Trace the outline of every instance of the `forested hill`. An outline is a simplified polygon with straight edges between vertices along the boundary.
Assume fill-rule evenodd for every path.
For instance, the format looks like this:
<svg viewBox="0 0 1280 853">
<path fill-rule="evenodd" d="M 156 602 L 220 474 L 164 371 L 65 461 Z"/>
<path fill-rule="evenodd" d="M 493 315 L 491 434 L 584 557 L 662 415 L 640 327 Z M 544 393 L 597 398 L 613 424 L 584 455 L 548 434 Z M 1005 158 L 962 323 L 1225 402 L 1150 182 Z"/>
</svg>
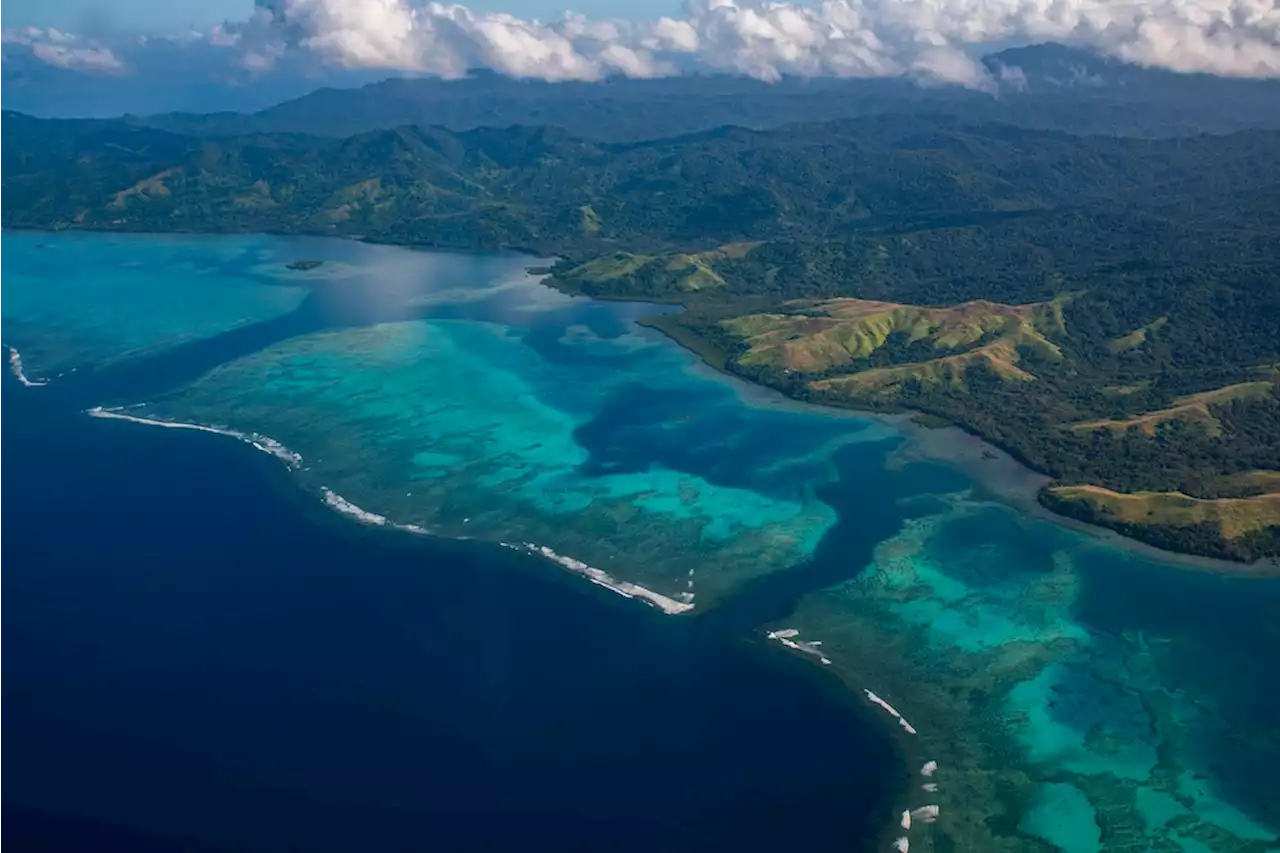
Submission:
<svg viewBox="0 0 1280 853">
<path fill-rule="evenodd" d="M 1162 140 L 1077 136 L 944 118 L 885 116 L 759 131 L 725 128 L 664 140 L 611 145 L 536 126 L 458 131 L 408 126 L 338 139 L 279 134 L 202 138 L 112 121 L 53 121 L 3 114 L 3 225 L 24 227 L 317 233 L 450 248 L 520 248 L 565 258 L 555 271 L 559 286 L 603 296 L 669 299 L 690 308 L 666 329 L 725 367 L 800 397 L 861 406 L 910 406 L 960 422 L 1070 485 L 1098 487 L 1045 493 L 1047 503 L 1172 547 L 1244 558 L 1280 551 L 1280 485 L 1269 473 L 1280 468 L 1280 133 L 1264 131 Z"/>
<path fill-rule="evenodd" d="M 524 247 L 582 258 L 617 249 L 707 248 L 742 240 L 837 240 L 856 235 L 1078 215 L 1105 218 L 1109 243 L 1164 225 L 1238 243 L 1231 256 L 1272 248 L 1280 173 L 1279 133 L 1265 131 L 1165 140 L 1080 137 L 994 125 L 966 126 L 955 120 L 892 116 L 755 131 L 729 127 L 671 139 L 629 144 L 595 143 L 544 127 L 483 128 L 459 133 L 433 127 L 406 127 L 336 139 L 274 134 L 204 139 L 102 120 L 41 120 L 6 112 L 3 118 L 4 222 L 9 225 L 76 225 L 147 229 L 295 230 L 435 245 Z"/>
</svg>

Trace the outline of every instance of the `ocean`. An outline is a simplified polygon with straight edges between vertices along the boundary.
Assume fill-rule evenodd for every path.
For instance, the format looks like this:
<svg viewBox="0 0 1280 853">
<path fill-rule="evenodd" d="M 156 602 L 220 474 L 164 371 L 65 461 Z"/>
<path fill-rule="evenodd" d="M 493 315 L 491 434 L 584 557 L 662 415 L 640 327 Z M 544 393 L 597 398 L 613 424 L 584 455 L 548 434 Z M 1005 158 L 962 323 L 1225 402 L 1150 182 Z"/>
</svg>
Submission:
<svg viewBox="0 0 1280 853">
<path fill-rule="evenodd" d="M 23 849 L 506 849 L 537 842 L 569 849 L 890 849 L 1257 853 L 1275 848 L 1280 815 L 1273 659 L 1280 648 L 1280 584 L 1186 570 L 1016 510 L 962 471 L 915 453 L 909 433 L 885 421 L 794 404 L 716 373 L 636 320 L 670 308 L 569 298 L 542 285 L 514 255 L 451 255 L 309 238 L 4 233 L 3 341 L 13 358 L 4 388 L 7 691 L 6 838 Z M 325 261 L 310 271 L 286 268 L 297 259 Z"/>
<path fill-rule="evenodd" d="M 301 493 L 278 461 L 218 436 L 89 419 L 48 389 L 24 389 L 6 377 L 3 427 L 6 690 L 5 831 L 13 849 L 87 849 L 57 842 L 71 837 L 121 849 L 331 850 L 516 849 L 532 844 L 574 850 L 855 849 L 878 830 L 900 775 L 893 747 L 866 719 L 794 662 L 739 637 L 670 618 L 499 547 L 362 528 Z"/>
<path fill-rule="evenodd" d="M 893 746 L 862 711 L 808 670 L 744 635 L 675 620 L 571 576 L 552 564 L 490 544 L 452 541 L 360 526 L 304 492 L 281 462 L 226 437 L 85 417 L 86 404 L 170 386 L 246 349 L 243 332 L 204 329 L 208 299 L 175 302 L 176 320 L 116 305 L 127 321 L 104 320 L 98 292 L 69 294 L 85 318 L 74 334 L 48 336 L 60 371 L 109 358 L 110 366 L 82 382 L 73 373 L 32 389 L 4 377 L 6 640 L 6 839 L 17 849 L 146 849 L 307 850 L 510 849 L 535 844 L 564 849 L 765 850 L 798 843 L 814 849 L 856 849 L 879 831 L 902 772 Z M 117 352 L 145 361 L 136 344 L 157 337 L 157 324 L 195 329 L 172 343 L 165 363 L 115 360 Z M 162 262 L 144 267 L 147 287 L 193 270 L 191 245 L 169 246 Z M 299 301 L 268 292 L 265 314 L 230 303 L 223 314 L 268 324 Z M 92 245 L 72 262 L 93 286 Z M 26 369 L 39 370 L 41 349 L 26 346 Z M 5 308 L 24 305 L 13 275 Z M 145 262 L 129 242 L 124 269 Z M 331 309 L 349 319 L 368 306 Z M 6 250 L 6 274 L 19 266 Z"/>
</svg>

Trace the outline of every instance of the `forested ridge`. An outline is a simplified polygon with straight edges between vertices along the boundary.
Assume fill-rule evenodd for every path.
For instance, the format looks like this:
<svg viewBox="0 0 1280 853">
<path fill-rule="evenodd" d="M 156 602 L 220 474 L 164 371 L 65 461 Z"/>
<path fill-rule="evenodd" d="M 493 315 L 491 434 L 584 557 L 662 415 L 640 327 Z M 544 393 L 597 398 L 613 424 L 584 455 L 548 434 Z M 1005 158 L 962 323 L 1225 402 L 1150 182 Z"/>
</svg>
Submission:
<svg viewBox="0 0 1280 853">
<path fill-rule="evenodd" d="M 734 372 L 805 399 L 876 408 L 910 407 L 943 416 L 997 443 L 1064 484 L 1090 484 L 1121 492 L 1177 492 L 1197 498 L 1246 498 L 1276 490 L 1273 480 L 1247 473 L 1280 469 L 1280 133 L 1264 131 L 1157 140 L 1073 135 L 939 117 L 889 115 L 756 131 L 730 127 L 655 141 L 604 144 L 548 127 L 483 128 L 459 133 L 436 127 L 403 127 L 333 139 L 281 133 L 200 138 L 123 122 L 41 120 L 6 111 L 3 120 L 3 225 L 9 227 L 314 233 L 445 248 L 515 248 L 560 257 L 553 278 L 560 287 L 597 296 L 676 301 L 689 310 L 662 323 L 668 331 Z M 1243 559 L 1280 553 L 1280 527 L 1254 504 L 1229 504 L 1250 520 L 1219 523 L 1216 504 L 1190 520 L 1155 509 L 1139 522 L 1072 494 L 1048 492 L 1045 502 L 1169 547 Z"/>
</svg>

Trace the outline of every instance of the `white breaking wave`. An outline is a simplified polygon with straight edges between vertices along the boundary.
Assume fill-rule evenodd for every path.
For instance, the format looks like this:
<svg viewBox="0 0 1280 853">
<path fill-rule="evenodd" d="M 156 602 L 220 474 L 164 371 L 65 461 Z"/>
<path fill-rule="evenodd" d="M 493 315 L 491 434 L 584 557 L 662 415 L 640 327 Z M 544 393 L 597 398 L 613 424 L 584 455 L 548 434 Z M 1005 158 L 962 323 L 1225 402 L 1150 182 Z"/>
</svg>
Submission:
<svg viewBox="0 0 1280 853">
<path fill-rule="evenodd" d="M 27 387 L 40 387 L 48 385 L 48 382 L 43 380 L 33 380 L 27 377 L 24 372 L 20 354 L 18 350 L 12 347 L 8 347 L 9 353 L 8 359 L 11 371 L 21 384 Z"/>
<path fill-rule="evenodd" d="M 385 526 L 390 524 L 389 520 L 384 516 L 365 510 L 344 498 L 326 487 L 321 488 L 324 500 L 327 505 L 341 513 L 351 516 L 364 523 L 380 526 Z"/>
<path fill-rule="evenodd" d="M 670 614 L 682 613 L 693 609 L 692 594 L 685 593 L 681 596 L 686 600 L 677 600 L 632 583 L 615 579 L 603 571 L 576 559 L 558 554 L 551 548 L 530 543 L 515 544 L 500 542 L 501 546 L 514 550 L 544 557 L 595 583 L 627 598 L 641 600 Z M 363 523 L 381 527 L 388 527 L 420 535 L 433 535 L 431 531 L 418 525 L 394 523 L 384 516 L 361 507 L 326 487 L 321 487 L 322 496 L 328 506 Z"/>
<path fill-rule="evenodd" d="M 248 433 L 230 429 L 129 415 L 117 409 L 106 409 L 102 407 L 95 407 L 86 411 L 91 417 L 120 420 L 164 428 L 190 430 L 228 436 L 247 443 L 259 450 L 278 458 L 291 468 L 301 467 L 302 459 L 301 455 L 272 438 L 256 433 Z"/>
<path fill-rule="evenodd" d="M 917 733 L 915 728 L 910 725 L 907 721 L 894 707 L 870 690 L 863 689 L 869 701 L 883 708 L 892 716 L 896 718 L 900 726 L 910 734 L 914 735 Z"/>
<path fill-rule="evenodd" d="M 325 486 L 321 486 L 321 494 L 326 505 L 342 514 L 347 515 L 363 523 L 383 527 L 387 527 L 411 533 L 416 535 L 429 536 L 437 535 L 427 528 L 414 524 L 397 523 L 380 514 L 367 510 L 359 506 Z M 469 537 L 457 537 L 464 540 Z"/>
<path fill-rule="evenodd" d="M 932 823 L 936 821 L 940 813 L 940 806 L 932 804 L 915 809 L 910 813 L 912 818 L 927 823 Z"/>
<path fill-rule="evenodd" d="M 816 656 L 823 665 L 829 665 L 833 662 L 818 649 L 822 645 L 822 641 L 799 642 L 793 639 L 799 635 L 799 631 L 795 629 L 782 629 L 782 630 L 767 633 L 768 638 L 775 640 L 787 647 L 806 654 Z"/>
<path fill-rule="evenodd" d="M 585 577 L 592 582 L 627 598 L 638 599 L 658 608 L 669 614 L 680 614 L 694 609 L 694 604 L 690 601 L 679 601 L 630 582 L 617 580 L 602 570 L 591 566 L 579 560 L 558 554 L 551 548 L 530 543 L 514 544 L 503 542 L 503 546 L 511 549 L 541 556 L 553 561 L 575 573 Z"/>
<path fill-rule="evenodd" d="M 767 637 L 789 648 L 818 657 L 823 664 L 831 664 L 830 660 L 817 649 L 822 645 L 821 641 L 800 642 L 796 640 L 800 632 L 792 627 L 768 632 Z M 932 823 L 936 821 L 940 812 L 939 806 L 930 804 L 913 810 L 906 809 L 901 814 L 899 823 L 903 831 L 910 831 L 913 822 Z M 916 735 L 917 731 L 894 707 L 871 690 L 863 688 L 867 700 L 882 708 L 892 716 L 906 733 Z M 922 765 L 920 772 L 925 777 L 930 777 L 937 771 L 937 761 L 929 760 Z M 895 849 L 904 853 L 909 850 L 909 840 L 905 835 L 896 839 L 893 844 Z M 922 787 L 927 792 L 938 792 L 937 783 L 927 782 Z"/>
</svg>

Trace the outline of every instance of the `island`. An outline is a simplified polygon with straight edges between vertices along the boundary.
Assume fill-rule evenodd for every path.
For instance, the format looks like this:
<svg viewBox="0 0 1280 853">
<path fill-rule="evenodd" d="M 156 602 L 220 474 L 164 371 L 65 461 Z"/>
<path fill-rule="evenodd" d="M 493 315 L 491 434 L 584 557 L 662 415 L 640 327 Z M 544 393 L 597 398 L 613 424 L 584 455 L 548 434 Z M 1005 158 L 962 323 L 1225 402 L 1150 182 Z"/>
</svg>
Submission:
<svg viewBox="0 0 1280 853">
<path fill-rule="evenodd" d="M 646 321 L 721 369 L 808 402 L 878 411 L 912 411 L 959 426 L 1051 478 L 1039 501 L 1058 514 L 1111 528 L 1160 548 L 1245 562 L 1280 557 L 1280 135 L 1260 130 L 1169 139 L 1082 136 L 946 117 L 888 115 L 758 130 L 729 127 L 667 139 L 605 144 L 550 127 L 475 128 L 402 127 L 346 137 L 234 135 L 213 139 L 114 121 L 51 121 L 6 111 L 3 118 L 4 228 L 299 233 L 460 250 L 515 249 L 559 259 L 546 279 L 553 287 L 594 298 L 669 302 L 684 309 Z"/>
</svg>

